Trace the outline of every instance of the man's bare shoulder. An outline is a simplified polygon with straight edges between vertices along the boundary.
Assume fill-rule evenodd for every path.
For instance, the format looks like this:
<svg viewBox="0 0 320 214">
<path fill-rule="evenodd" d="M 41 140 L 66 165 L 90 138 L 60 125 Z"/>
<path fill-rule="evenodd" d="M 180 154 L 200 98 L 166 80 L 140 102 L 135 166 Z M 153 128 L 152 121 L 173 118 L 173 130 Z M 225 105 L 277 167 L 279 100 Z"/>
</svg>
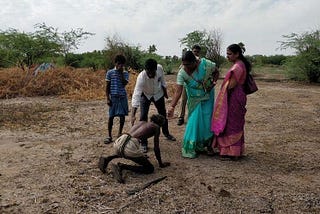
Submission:
<svg viewBox="0 0 320 214">
<path fill-rule="evenodd" d="M 138 121 L 138 122 L 134 124 L 134 125 L 131 129 L 131 131 L 139 130 L 144 129 L 156 129 L 161 128 L 158 125 L 152 122 L 140 121 Z"/>
<path fill-rule="evenodd" d="M 155 128 L 159 128 L 160 127 L 156 124 L 152 122 L 151 122 L 139 121 L 141 122 L 145 122 L 138 125 L 141 127 L 148 128 L 153 128 L 151 129 Z"/>
<path fill-rule="evenodd" d="M 138 127 L 149 122 L 144 121 L 139 121 L 135 123 L 134 126 L 138 126 Z"/>
</svg>

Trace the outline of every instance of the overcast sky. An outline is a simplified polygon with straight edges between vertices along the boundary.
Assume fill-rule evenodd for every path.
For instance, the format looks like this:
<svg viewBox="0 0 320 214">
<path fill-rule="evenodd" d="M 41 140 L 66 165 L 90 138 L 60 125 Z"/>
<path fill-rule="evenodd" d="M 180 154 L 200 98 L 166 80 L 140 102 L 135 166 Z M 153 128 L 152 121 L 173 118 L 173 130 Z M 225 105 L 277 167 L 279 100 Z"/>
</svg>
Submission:
<svg viewBox="0 0 320 214">
<path fill-rule="evenodd" d="M 68 31 L 79 28 L 96 34 L 84 41 L 77 52 L 81 52 L 105 49 L 105 38 L 117 34 L 123 41 L 132 45 L 139 45 L 143 50 L 147 50 L 150 45 L 155 44 L 157 48 L 157 53 L 163 56 L 181 55 L 181 48 L 179 40 L 194 30 L 219 30 L 223 36 L 223 55 L 225 55 L 225 49 L 229 44 L 243 42 L 246 46 L 247 54 L 251 55 L 256 54 L 270 55 L 281 54 L 285 55 L 294 53 L 293 50 L 276 50 L 283 39 L 282 35 L 287 35 L 293 32 L 298 33 L 320 29 L 320 0 L 314 0 L 17 0 L 0 0 L 0 30 L 6 30 L 12 28 L 27 32 L 34 32 L 34 24 L 41 23 L 57 28 L 59 32 Z"/>
</svg>

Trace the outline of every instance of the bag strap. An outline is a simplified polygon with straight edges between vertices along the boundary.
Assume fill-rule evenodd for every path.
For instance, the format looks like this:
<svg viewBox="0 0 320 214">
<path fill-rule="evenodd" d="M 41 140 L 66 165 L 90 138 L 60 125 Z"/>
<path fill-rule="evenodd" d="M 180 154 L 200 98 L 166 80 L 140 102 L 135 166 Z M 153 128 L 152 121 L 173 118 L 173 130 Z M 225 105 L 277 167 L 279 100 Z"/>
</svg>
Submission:
<svg viewBox="0 0 320 214">
<path fill-rule="evenodd" d="M 130 140 L 132 136 L 130 134 L 126 133 L 125 133 L 127 136 L 124 143 L 123 143 L 119 149 L 119 152 L 122 157 L 126 157 L 125 156 L 124 150 L 126 146 Z"/>
</svg>

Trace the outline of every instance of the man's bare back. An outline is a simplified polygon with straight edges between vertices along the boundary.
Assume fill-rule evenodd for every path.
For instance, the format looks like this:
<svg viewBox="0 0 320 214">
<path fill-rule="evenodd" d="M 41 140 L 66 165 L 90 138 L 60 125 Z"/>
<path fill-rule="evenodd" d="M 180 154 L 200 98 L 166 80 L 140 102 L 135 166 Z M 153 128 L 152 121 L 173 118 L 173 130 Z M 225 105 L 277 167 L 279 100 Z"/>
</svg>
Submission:
<svg viewBox="0 0 320 214">
<path fill-rule="evenodd" d="M 146 139 L 155 136 L 160 135 L 160 126 L 152 122 L 140 121 L 136 123 L 135 123 L 133 127 L 130 129 L 129 134 L 133 137 L 140 139 L 142 138 Z"/>
<path fill-rule="evenodd" d="M 136 138 L 140 140 L 144 139 L 145 140 L 151 137 L 154 137 L 154 151 L 155 155 L 160 167 L 163 168 L 171 165 L 169 162 L 162 162 L 161 157 L 159 145 L 159 141 L 160 129 L 161 126 L 164 122 L 164 117 L 160 115 L 154 115 L 150 118 L 151 122 L 141 121 L 137 122 L 130 130 L 128 134 L 129 134 L 134 138 Z M 125 158 L 133 161 L 139 165 L 130 165 L 123 163 L 113 164 L 111 165 L 114 176 L 119 183 L 124 183 L 122 176 L 122 170 L 125 169 L 137 172 L 142 173 L 148 174 L 153 172 L 154 168 L 152 164 L 146 156 L 133 157 L 125 156 L 121 155 L 122 152 L 118 152 L 121 154 L 116 154 L 106 157 L 100 157 L 98 166 L 100 170 L 104 173 L 106 173 L 106 169 L 110 161 L 116 158 Z M 125 147 L 122 148 L 125 149 Z"/>
</svg>

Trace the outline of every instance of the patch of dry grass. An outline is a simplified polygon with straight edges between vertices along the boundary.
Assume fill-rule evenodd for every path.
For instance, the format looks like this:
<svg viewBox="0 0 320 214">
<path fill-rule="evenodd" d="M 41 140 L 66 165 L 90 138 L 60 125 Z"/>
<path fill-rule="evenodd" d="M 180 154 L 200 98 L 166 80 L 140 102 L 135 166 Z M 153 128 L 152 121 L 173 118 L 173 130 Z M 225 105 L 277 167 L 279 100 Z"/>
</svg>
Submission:
<svg viewBox="0 0 320 214">
<path fill-rule="evenodd" d="M 19 103 L 12 105 L 6 105 L 2 103 L 0 105 L 0 127 L 3 126 L 14 128 L 17 127 L 25 127 L 33 124 L 37 124 L 42 121 L 48 121 L 52 111 L 57 111 L 62 110 L 62 108 L 57 106 L 49 106 L 38 103 L 33 103 L 23 104 Z"/>
<path fill-rule="evenodd" d="M 21 69 L 15 68 L 0 70 L 0 98 L 3 99 L 12 98 L 21 96 L 25 97 L 42 96 L 58 96 L 62 98 L 74 100 L 80 100 L 105 99 L 105 70 L 94 71 L 87 69 L 75 69 L 66 67 L 68 68 L 60 68 L 48 70 L 47 72 L 41 72 L 35 76 L 32 71 L 22 71 Z M 129 70 L 130 74 L 130 80 L 126 89 L 130 98 L 132 95 L 137 76 L 137 72 L 133 70 Z"/>
</svg>

